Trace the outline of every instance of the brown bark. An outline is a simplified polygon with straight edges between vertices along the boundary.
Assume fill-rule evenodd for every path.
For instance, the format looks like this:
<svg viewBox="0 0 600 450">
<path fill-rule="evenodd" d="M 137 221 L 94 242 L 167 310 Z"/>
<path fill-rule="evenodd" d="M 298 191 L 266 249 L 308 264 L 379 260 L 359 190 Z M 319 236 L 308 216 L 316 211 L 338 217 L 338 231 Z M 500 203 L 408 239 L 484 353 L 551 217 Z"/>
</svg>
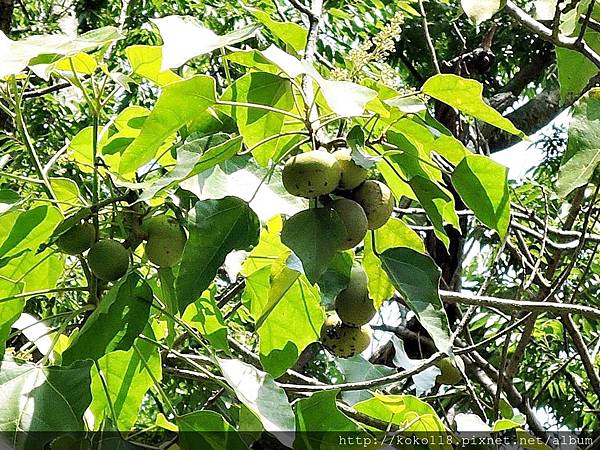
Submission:
<svg viewBox="0 0 600 450">
<path fill-rule="evenodd" d="M 12 22 L 13 13 L 14 5 L 14 0 L 0 0 L 0 30 L 7 35 L 10 33 Z"/>
</svg>

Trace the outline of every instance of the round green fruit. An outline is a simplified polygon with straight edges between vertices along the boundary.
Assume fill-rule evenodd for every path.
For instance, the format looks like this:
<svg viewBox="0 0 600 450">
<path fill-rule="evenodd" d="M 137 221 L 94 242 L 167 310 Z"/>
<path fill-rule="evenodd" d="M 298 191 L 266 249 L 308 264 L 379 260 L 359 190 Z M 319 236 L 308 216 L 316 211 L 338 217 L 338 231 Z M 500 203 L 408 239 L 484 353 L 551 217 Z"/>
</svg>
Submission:
<svg viewBox="0 0 600 450">
<path fill-rule="evenodd" d="M 98 242 L 92 246 L 88 254 L 88 264 L 93 274 L 98 278 L 104 281 L 114 281 L 125 275 L 129 266 L 129 253 L 127 249 L 117 241 L 106 239 Z"/>
<path fill-rule="evenodd" d="M 82 253 L 89 249 L 94 244 L 95 238 L 95 229 L 93 225 L 89 223 L 81 223 L 71 228 L 64 233 L 57 239 L 56 243 L 61 252 L 71 255 L 77 255 Z"/>
<path fill-rule="evenodd" d="M 150 261 L 160 267 L 171 267 L 177 264 L 181 258 L 187 239 L 184 229 L 179 224 L 176 219 L 168 216 L 159 216 L 148 219 L 144 224 L 144 229 L 147 235 L 147 242 L 145 245 L 145 251 L 146 255 Z"/>
<path fill-rule="evenodd" d="M 367 180 L 359 187 L 354 192 L 353 197 L 355 201 L 361 205 L 366 215 L 368 222 L 368 229 L 374 230 L 383 226 L 389 219 L 393 211 L 394 203 L 394 198 L 389 188 L 384 184 L 375 180 Z"/>
<path fill-rule="evenodd" d="M 356 202 L 352 200 L 344 198 L 334 200 L 331 206 L 338 214 L 346 229 L 346 236 L 337 249 L 342 250 L 351 249 L 360 243 L 366 235 L 368 223 L 367 218 L 361 206 Z"/>
<path fill-rule="evenodd" d="M 372 301 L 369 297 L 368 292 L 368 277 L 362 266 L 356 265 L 352 268 L 348 286 L 338 294 L 335 300 L 335 309 L 342 322 L 353 327 L 358 327 L 368 323 L 374 316 L 376 311 Z"/>
<path fill-rule="evenodd" d="M 456 385 L 462 380 L 462 376 L 460 372 L 453 364 L 450 358 L 444 358 L 435 364 L 440 369 L 441 373 L 436 379 L 437 383 L 447 385 Z"/>
<path fill-rule="evenodd" d="M 312 198 L 327 194 L 336 189 L 340 180 L 341 172 L 336 158 L 331 154 L 324 151 L 317 150 L 304 153 L 294 156 L 287 161 L 283 169 L 282 175 L 282 179 L 285 189 L 292 195 L 308 198 Z"/>
<path fill-rule="evenodd" d="M 365 181 L 368 175 L 368 170 L 358 165 L 352 160 L 350 149 L 342 149 L 344 150 L 339 150 L 333 153 L 333 155 L 337 160 L 341 170 L 341 178 L 338 187 L 344 190 L 350 190 L 355 188 Z"/>
<path fill-rule="evenodd" d="M 359 354 L 366 350 L 370 343 L 372 333 L 371 328 L 367 325 L 360 327 L 353 327 L 343 324 L 335 314 L 327 318 L 321 330 L 321 341 L 325 348 L 335 356 L 343 358 L 349 358 Z"/>
</svg>

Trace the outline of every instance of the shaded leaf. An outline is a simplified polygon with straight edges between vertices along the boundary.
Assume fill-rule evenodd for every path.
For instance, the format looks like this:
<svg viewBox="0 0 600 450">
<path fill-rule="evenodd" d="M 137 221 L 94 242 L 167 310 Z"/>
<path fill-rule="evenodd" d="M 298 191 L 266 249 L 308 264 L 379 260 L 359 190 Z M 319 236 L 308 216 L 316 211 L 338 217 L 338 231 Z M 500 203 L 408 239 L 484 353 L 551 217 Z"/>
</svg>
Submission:
<svg viewBox="0 0 600 450">
<path fill-rule="evenodd" d="M 336 405 L 336 397 L 340 391 L 333 390 L 315 393 L 308 398 L 299 400 L 295 405 L 296 425 L 297 432 L 293 450 L 320 450 L 340 448 L 340 434 L 353 436 L 361 431 L 360 427 L 351 419 L 341 412 Z"/>
<path fill-rule="evenodd" d="M 43 448 L 44 442 L 50 440 L 52 436 L 71 431 L 84 431 L 83 415 L 91 401 L 90 384 L 90 362 L 78 363 L 68 367 L 42 367 L 31 364 L 18 364 L 8 360 L 0 361 L 0 422 L 0 431 L 12 436 L 13 444 L 9 447 L 18 450 L 27 450 L 35 448 Z"/>
<path fill-rule="evenodd" d="M 177 417 L 177 423 L 180 432 L 179 443 L 181 450 L 195 450 L 199 448 L 203 448 L 217 450 L 243 450 L 248 448 L 234 427 L 227 422 L 221 415 L 212 411 L 204 410 L 190 413 Z"/>
<path fill-rule="evenodd" d="M 381 253 L 380 258 L 383 266 L 395 288 L 401 293 L 407 305 L 415 314 L 422 325 L 432 338 L 440 351 L 451 352 L 450 330 L 446 313 L 438 292 L 440 276 L 440 270 L 430 257 L 409 248 L 391 248 Z"/>
<path fill-rule="evenodd" d="M 425 253 L 425 248 L 424 243 L 420 236 L 403 221 L 396 218 L 390 218 L 386 224 L 372 233 L 367 233 L 365 240 L 365 248 L 363 260 L 363 266 L 368 276 L 369 295 L 374 301 L 375 307 L 379 308 L 383 303 L 394 295 L 394 288 L 382 266 L 381 260 L 377 257 L 376 253 L 380 253 L 390 248 L 397 247 L 404 247 L 411 248 L 421 253 Z"/>
<path fill-rule="evenodd" d="M 276 21 L 271 18 L 268 13 L 259 9 L 253 8 L 249 10 L 251 14 L 265 26 L 276 37 L 292 48 L 297 52 L 303 51 L 305 49 L 308 33 L 306 29 L 297 23 L 287 21 L 285 22 Z"/>
<path fill-rule="evenodd" d="M 199 200 L 189 214 L 188 219 L 189 238 L 186 244 L 176 282 L 176 289 L 179 306 L 179 310 L 183 312 L 188 305 L 200 297 L 203 291 L 207 289 L 225 260 L 226 256 L 233 250 L 247 250 L 258 243 L 260 226 L 258 218 L 246 202 L 236 197 L 227 197 L 217 200 Z"/>
<path fill-rule="evenodd" d="M 281 235 L 281 241 L 292 250 L 301 259 L 304 272 L 311 283 L 315 283 L 326 270 L 336 254 L 337 250 L 345 235 L 345 228 L 337 213 L 329 208 L 312 208 L 300 212 L 285 221 Z"/>
<path fill-rule="evenodd" d="M 74 337 L 70 345 L 63 353 L 63 363 L 68 364 L 74 361 L 88 359 L 97 360 L 109 352 L 117 350 L 129 350 L 135 340 L 147 325 L 152 299 L 152 291 L 149 285 L 135 273 L 131 273 L 127 278 L 112 287 L 104 297 L 98 307 L 88 319 L 83 327 Z"/>
</svg>

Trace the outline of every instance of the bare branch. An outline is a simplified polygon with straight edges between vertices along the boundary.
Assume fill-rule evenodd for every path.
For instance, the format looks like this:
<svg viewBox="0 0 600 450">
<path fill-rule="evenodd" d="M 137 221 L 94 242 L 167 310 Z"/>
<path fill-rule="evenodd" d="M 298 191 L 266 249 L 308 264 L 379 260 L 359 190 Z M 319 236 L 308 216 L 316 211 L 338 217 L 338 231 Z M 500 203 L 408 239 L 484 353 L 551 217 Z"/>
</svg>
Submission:
<svg viewBox="0 0 600 450">
<path fill-rule="evenodd" d="M 540 313 L 542 312 L 553 313 L 559 316 L 565 314 L 579 314 L 588 318 L 600 320 L 600 309 L 584 305 L 545 302 L 537 301 L 525 301 L 483 296 L 475 296 L 467 294 L 441 290 L 440 293 L 442 300 L 448 303 L 457 303 L 473 305 L 485 307 L 494 307 L 502 310 L 513 311 L 528 311 Z"/>
<path fill-rule="evenodd" d="M 558 47 L 574 50 L 581 53 L 589 59 L 600 69 L 600 56 L 583 41 L 579 42 L 577 38 L 566 37 L 558 35 L 555 37 L 552 30 L 547 27 L 530 16 L 523 10 L 511 1 L 509 0 L 506 4 L 505 8 L 509 15 L 526 28 L 537 35 L 542 39 L 552 43 Z"/>
</svg>

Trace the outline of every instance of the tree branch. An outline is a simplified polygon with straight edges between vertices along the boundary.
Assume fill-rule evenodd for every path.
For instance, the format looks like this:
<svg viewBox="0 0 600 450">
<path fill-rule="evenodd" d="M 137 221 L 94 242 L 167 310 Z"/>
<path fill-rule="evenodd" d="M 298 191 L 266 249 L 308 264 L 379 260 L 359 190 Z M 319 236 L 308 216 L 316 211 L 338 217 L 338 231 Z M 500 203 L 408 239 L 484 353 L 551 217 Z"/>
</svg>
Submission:
<svg viewBox="0 0 600 450">
<path fill-rule="evenodd" d="M 579 52 L 585 56 L 600 69 L 600 56 L 583 41 L 579 42 L 577 38 L 573 38 L 561 36 L 554 36 L 553 31 L 527 14 L 525 11 L 509 0 L 506 4 L 505 9 L 510 16 L 530 31 L 534 33 L 544 40 L 553 43 L 555 46 L 572 50 Z"/>
<path fill-rule="evenodd" d="M 440 290 L 440 296 L 445 303 L 456 303 L 487 307 L 492 307 L 509 311 L 524 311 L 553 313 L 559 316 L 566 314 L 578 314 L 593 319 L 600 320 L 600 309 L 584 305 L 545 302 L 537 301 L 524 301 L 484 296 L 478 296 L 450 291 Z"/>
</svg>

